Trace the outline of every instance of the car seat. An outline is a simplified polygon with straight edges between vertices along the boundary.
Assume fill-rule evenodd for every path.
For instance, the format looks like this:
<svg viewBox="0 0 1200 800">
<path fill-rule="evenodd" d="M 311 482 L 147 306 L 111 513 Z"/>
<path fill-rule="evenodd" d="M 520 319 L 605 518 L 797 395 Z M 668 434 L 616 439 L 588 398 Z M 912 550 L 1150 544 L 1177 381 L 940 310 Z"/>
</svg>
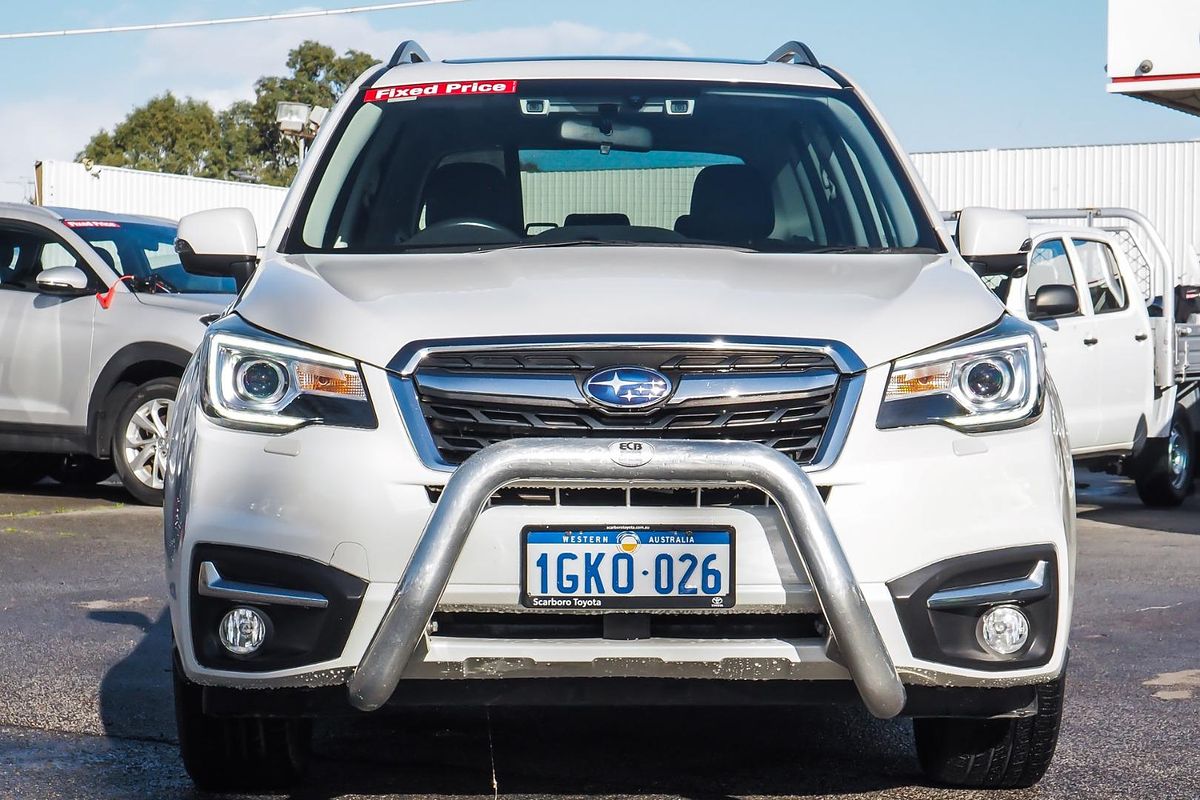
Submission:
<svg viewBox="0 0 1200 800">
<path fill-rule="evenodd" d="M 747 165 L 726 164 L 707 166 L 698 173 L 694 183 L 689 214 L 679 217 L 674 226 L 677 232 L 694 239 L 732 244 L 747 244 L 767 238 L 775 228 L 775 209 L 768 184 L 754 168 Z"/>
</svg>

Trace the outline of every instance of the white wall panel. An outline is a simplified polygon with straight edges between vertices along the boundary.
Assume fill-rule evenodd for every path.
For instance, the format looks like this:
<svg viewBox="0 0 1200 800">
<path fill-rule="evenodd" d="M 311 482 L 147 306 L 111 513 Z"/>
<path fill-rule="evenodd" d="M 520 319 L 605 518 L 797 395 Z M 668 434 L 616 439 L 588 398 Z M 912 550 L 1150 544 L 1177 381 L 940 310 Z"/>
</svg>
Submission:
<svg viewBox="0 0 1200 800">
<path fill-rule="evenodd" d="M 288 189 L 283 188 L 166 174 L 112 167 L 96 167 L 90 172 L 80 164 L 58 161 L 44 161 L 39 164 L 38 204 L 43 205 L 165 217 L 177 220 L 184 215 L 198 211 L 226 207 L 245 207 L 254 215 L 261 246 L 271 231 Z"/>
<path fill-rule="evenodd" d="M 678 217 L 688 213 L 693 185 L 701 167 L 672 167 L 674 168 L 522 172 L 522 190 L 525 201 L 525 218 L 527 223 L 552 223 L 561 225 L 568 213 L 626 213 L 633 225 L 654 226 L 672 229 Z"/>
<path fill-rule="evenodd" d="M 1177 268 L 1194 283 L 1200 271 L 1195 252 L 1200 251 L 1200 222 L 1197 218 L 1197 179 L 1200 168 L 1200 142 L 1165 143 L 926 153 L 913 154 L 913 160 L 940 209 L 951 211 L 976 204 L 1010 209 L 1113 206 L 1133 208 L 1147 216 L 1163 236 Z"/>
</svg>

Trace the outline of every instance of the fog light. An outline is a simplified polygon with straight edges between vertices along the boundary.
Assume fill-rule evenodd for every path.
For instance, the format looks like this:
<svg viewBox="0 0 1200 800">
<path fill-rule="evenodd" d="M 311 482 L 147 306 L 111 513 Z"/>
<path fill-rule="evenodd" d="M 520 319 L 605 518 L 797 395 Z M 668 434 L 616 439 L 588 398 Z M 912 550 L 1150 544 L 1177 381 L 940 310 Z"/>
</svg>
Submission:
<svg viewBox="0 0 1200 800">
<path fill-rule="evenodd" d="M 250 607 L 237 607 L 228 612 L 221 620 L 218 631 L 221 643 L 230 653 L 241 656 L 252 654 L 260 648 L 266 638 L 268 627 L 268 622 L 264 614 Z"/>
<path fill-rule="evenodd" d="M 979 638 L 984 647 L 993 654 L 1003 656 L 1011 655 L 1022 649 L 1028 640 L 1029 634 L 1029 620 L 1017 606 L 1005 605 L 992 608 L 982 615 L 979 625 Z"/>
</svg>

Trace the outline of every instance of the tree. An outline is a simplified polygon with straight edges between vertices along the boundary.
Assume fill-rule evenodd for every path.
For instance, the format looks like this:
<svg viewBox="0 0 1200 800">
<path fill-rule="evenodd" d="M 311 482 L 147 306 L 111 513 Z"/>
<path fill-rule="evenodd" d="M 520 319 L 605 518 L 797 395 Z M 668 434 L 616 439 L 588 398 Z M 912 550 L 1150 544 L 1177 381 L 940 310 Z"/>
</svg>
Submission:
<svg viewBox="0 0 1200 800">
<path fill-rule="evenodd" d="M 87 158 L 101 165 L 126 167 L 205 177 L 223 177 L 227 171 L 225 150 L 217 117 L 207 103 L 190 99 L 180 100 L 168 92 L 134 109 L 112 132 L 102 131 L 94 136 L 77 158 Z"/>
<path fill-rule="evenodd" d="M 365 52 L 350 50 L 339 56 L 331 47 L 307 40 L 289 52 L 286 64 L 290 74 L 282 76 L 262 76 L 255 84 L 255 100 L 238 101 L 216 114 L 206 103 L 188 99 L 181 102 L 168 93 L 136 109 L 110 133 L 103 130 L 94 136 L 79 156 L 101 164 L 208 177 L 228 178 L 236 171 L 240 177 L 275 185 L 287 185 L 293 178 L 298 165 L 297 144 L 281 135 L 275 124 L 276 103 L 286 101 L 331 107 L 350 85 L 375 59 Z"/>
</svg>

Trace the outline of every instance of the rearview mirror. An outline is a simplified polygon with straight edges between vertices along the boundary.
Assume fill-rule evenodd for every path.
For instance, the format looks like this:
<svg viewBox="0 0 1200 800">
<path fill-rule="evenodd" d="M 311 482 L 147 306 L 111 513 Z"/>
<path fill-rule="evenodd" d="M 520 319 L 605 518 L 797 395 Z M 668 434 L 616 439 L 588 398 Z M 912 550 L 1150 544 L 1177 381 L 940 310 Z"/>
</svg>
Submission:
<svg viewBox="0 0 1200 800">
<path fill-rule="evenodd" d="M 239 291 L 249 279 L 257 263 L 257 229 L 251 213 L 244 208 L 227 208 L 199 212 L 185 216 L 180 221 L 174 246 L 184 270 L 192 274 L 215 277 L 234 277 Z"/>
<path fill-rule="evenodd" d="M 1037 289 L 1033 302 L 1032 315 L 1038 318 L 1057 317 L 1076 313 L 1079 309 L 1078 295 L 1074 286 L 1059 284 L 1046 284 Z"/>
<path fill-rule="evenodd" d="M 567 119 L 562 122 L 560 128 L 560 136 L 564 141 L 596 145 L 602 148 L 606 147 L 634 151 L 650 151 L 652 144 L 652 134 L 648 128 L 621 123 L 603 122 L 596 124 L 574 119 Z"/>
<path fill-rule="evenodd" d="M 974 263 L 982 262 L 991 265 L 993 269 L 1003 268 L 1003 262 L 1011 262 L 1014 267 L 1025 261 L 1022 254 L 1029 252 L 1031 233 L 1029 221 L 1022 215 L 994 208 L 970 207 L 962 210 L 958 218 L 957 236 L 959 252 L 966 261 Z"/>
<path fill-rule="evenodd" d="M 36 277 L 36 284 L 39 291 L 47 295 L 66 296 L 78 296 L 91 293 L 90 281 L 85 273 L 76 266 L 59 266 L 42 270 Z"/>
</svg>

